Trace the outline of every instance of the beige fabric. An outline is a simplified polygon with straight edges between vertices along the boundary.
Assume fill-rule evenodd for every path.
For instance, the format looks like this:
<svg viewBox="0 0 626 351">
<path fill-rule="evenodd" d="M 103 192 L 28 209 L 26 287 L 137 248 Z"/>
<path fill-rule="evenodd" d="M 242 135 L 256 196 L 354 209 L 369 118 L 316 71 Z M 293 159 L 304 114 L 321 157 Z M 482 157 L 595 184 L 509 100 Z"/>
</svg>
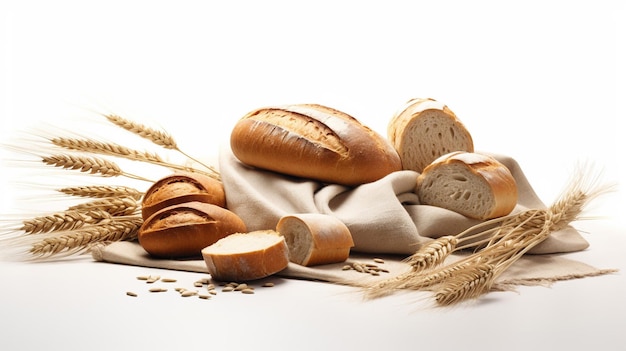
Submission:
<svg viewBox="0 0 626 351">
<path fill-rule="evenodd" d="M 286 277 L 326 281 L 336 283 L 362 279 L 384 279 L 410 268 L 401 260 L 416 251 L 420 244 L 443 235 L 455 234 L 479 222 L 454 212 L 430 206 L 420 205 L 414 190 L 417 173 L 410 171 L 396 172 L 378 181 L 353 188 L 337 185 L 328 185 L 250 168 L 240 163 L 227 148 L 220 153 L 220 170 L 226 193 L 228 208 L 236 213 L 244 220 L 249 230 L 275 229 L 278 220 L 284 215 L 299 213 L 322 213 L 336 216 L 346 224 L 352 233 L 355 244 L 348 263 L 356 261 L 366 262 L 376 257 L 385 257 L 384 267 L 390 271 L 378 277 L 374 277 L 351 270 L 345 271 L 341 269 L 345 263 L 312 267 L 304 267 L 292 263 L 278 275 Z M 553 234 L 550 238 L 533 249 L 534 255 L 527 255 L 517 262 L 499 278 L 500 288 L 509 284 L 543 284 L 558 280 L 603 274 L 611 271 L 596 269 L 585 264 L 549 254 L 571 252 L 585 249 L 589 245 L 577 231 L 570 227 Z M 137 242 L 118 242 L 105 246 L 98 246 L 93 249 L 93 257 L 99 261 L 168 269 L 208 273 L 203 260 L 167 260 L 151 258 Z M 520 195 L 517 210 L 545 207 L 535 193 L 515 160 L 509 157 L 496 155 L 512 172 L 518 184 Z M 450 260 L 458 259 L 459 255 L 453 255 Z"/>
</svg>

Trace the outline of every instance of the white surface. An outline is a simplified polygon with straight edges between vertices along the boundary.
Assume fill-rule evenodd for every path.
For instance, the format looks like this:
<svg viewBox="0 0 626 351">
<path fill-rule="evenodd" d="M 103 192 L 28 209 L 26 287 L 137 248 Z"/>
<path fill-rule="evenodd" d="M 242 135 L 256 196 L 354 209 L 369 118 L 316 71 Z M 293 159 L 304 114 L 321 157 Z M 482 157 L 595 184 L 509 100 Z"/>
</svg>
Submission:
<svg viewBox="0 0 626 351">
<path fill-rule="evenodd" d="M 384 135 L 389 117 L 410 97 L 432 97 L 449 105 L 473 133 L 477 149 L 511 155 L 519 161 L 540 197 L 548 204 L 557 195 L 578 162 L 590 162 L 603 171 L 603 181 L 619 183 L 626 178 L 622 161 L 626 144 L 622 135 L 625 90 L 624 3 L 619 1 L 425 2 L 280 2 L 120 1 L 85 2 L 4 1 L 0 6 L 0 113 L 2 118 L 1 143 L 13 143 L 26 131 L 91 126 L 98 113 L 113 113 L 170 131 L 188 153 L 211 159 L 237 119 L 254 108 L 271 104 L 310 102 L 326 104 L 350 113 Z M 0 348 L 14 350 L 44 348 L 75 350 L 206 348 L 213 346 L 289 349 L 485 349 L 489 350 L 620 349 L 626 317 L 624 268 L 625 193 L 623 189 L 598 201 L 595 212 L 610 218 L 581 224 L 592 247 L 586 251 L 567 256 L 603 268 L 619 268 L 620 274 L 557 283 L 551 288 L 520 288 L 519 293 L 494 293 L 477 303 L 443 310 L 424 308 L 423 295 L 405 295 L 364 303 L 353 289 L 319 283 L 290 280 L 251 296 L 220 294 L 212 300 L 183 299 L 173 294 L 142 294 L 137 298 L 126 297 L 125 291 L 145 289 L 134 277 L 145 272 L 174 277 L 190 285 L 199 275 L 97 263 L 90 260 L 39 264 L 0 262 Z M 50 205 L 29 197 L 29 186 L 43 179 L 3 162 L 1 187 L 2 215 Z M 42 178 L 55 186 L 60 177 Z M 100 126 L 87 131 L 101 137 Z"/>
</svg>

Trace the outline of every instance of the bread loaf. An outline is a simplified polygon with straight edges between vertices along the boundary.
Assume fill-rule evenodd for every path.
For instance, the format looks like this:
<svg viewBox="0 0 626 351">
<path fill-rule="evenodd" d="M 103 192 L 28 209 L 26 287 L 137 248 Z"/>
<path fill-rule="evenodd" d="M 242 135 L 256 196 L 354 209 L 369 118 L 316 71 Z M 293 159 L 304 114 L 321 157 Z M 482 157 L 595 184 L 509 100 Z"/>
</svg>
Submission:
<svg viewBox="0 0 626 351">
<path fill-rule="evenodd" d="M 208 270 L 212 278 L 221 281 L 232 281 L 239 282 L 260 279 L 276 273 L 286 268 L 289 262 L 288 248 L 283 237 L 273 230 L 261 230 L 248 233 L 236 233 L 222 239 L 202 250 L 202 254 Z"/>
<path fill-rule="evenodd" d="M 325 106 L 313 104 L 301 104 L 278 107 L 260 108 L 249 113 L 238 121 L 231 133 L 230 144 L 234 155 L 244 164 L 293 176 L 329 183 L 349 185 L 357 185 L 377 180 L 392 172 L 401 170 L 400 158 L 389 142 L 383 137 L 347 114 Z"/>
<path fill-rule="evenodd" d="M 440 156 L 455 151 L 474 152 L 473 140 L 468 130 L 451 110 L 445 105 L 432 99 L 412 99 L 392 118 L 388 126 L 388 138 L 400 156 L 403 169 L 412 170 L 420 172 L 433 161 Z"/>
<path fill-rule="evenodd" d="M 199 202 L 188 202 L 167 207 L 156 212 L 145 220 L 138 232 L 138 240 L 140 245 L 151 255 L 156 257 L 169 258 L 200 257 L 202 249 L 233 233 L 246 231 L 246 227 L 243 221 L 234 213 L 224 208 L 211 204 Z"/>
<path fill-rule="evenodd" d="M 417 179 L 416 191 L 421 204 L 445 208 L 462 214 L 468 217 L 483 220 L 499 217 L 509 214 L 516 206 L 518 195 L 516 182 L 508 168 L 491 156 L 476 153 L 454 152 L 442 156 L 426 167 Z"/>
<path fill-rule="evenodd" d="M 214 204 L 221 207 L 225 207 L 225 193 L 221 182 L 202 174 L 193 172 L 179 172 L 174 174 L 166 176 L 156 181 L 146 192 L 142 201 L 142 216 L 144 220 L 159 210 L 177 204 L 196 201 Z"/>
<path fill-rule="evenodd" d="M 290 261 L 305 266 L 311 266 L 324 264 L 344 262 L 348 259 L 351 247 L 355 246 L 350 232 L 345 224 L 335 217 L 323 214 L 309 213 L 311 214 L 297 214 L 285 216 L 280 219 L 276 228 L 280 235 L 284 236 L 289 249 Z"/>
</svg>

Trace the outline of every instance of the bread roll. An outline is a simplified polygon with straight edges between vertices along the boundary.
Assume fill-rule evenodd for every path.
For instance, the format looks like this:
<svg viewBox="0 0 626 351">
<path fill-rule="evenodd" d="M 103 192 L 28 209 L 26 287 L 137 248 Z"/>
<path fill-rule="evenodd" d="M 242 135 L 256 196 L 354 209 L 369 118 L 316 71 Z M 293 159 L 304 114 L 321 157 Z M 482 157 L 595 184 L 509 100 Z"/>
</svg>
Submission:
<svg viewBox="0 0 626 351">
<path fill-rule="evenodd" d="M 418 177 L 416 191 L 422 204 L 431 205 L 448 209 L 462 214 L 468 217 L 483 220 L 499 217 L 509 214 L 515 207 L 518 199 L 517 184 L 508 168 L 491 156 L 476 153 L 454 152 L 442 156 L 426 167 Z"/>
<path fill-rule="evenodd" d="M 247 231 L 244 223 L 235 213 L 216 205 L 199 202 L 191 202 L 175 205 L 161 209 L 145 220 L 138 232 L 138 242 L 151 256 L 169 258 L 200 257 L 202 249 L 233 233 Z"/>
<path fill-rule="evenodd" d="M 239 282 L 260 279 L 276 273 L 286 268 L 289 262 L 288 248 L 283 237 L 273 230 L 261 230 L 248 233 L 236 233 L 222 239 L 202 250 L 202 255 L 212 278 L 221 281 L 232 281 Z"/>
<path fill-rule="evenodd" d="M 173 205 L 188 202 L 198 201 L 213 204 L 224 208 L 226 204 L 224 188 L 221 182 L 208 176 L 199 173 L 191 172 L 179 172 L 164 177 L 155 182 L 146 192 L 142 204 L 142 216 L 144 220 L 159 210 Z"/>
<path fill-rule="evenodd" d="M 455 151 L 474 152 L 473 140 L 468 130 L 451 110 L 445 105 L 432 99 L 412 99 L 392 118 L 388 126 L 388 138 L 400 156 L 403 169 L 420 172 L 433 161 L 440 156 Z"/>
<path fill-rule="evenodd" d="M 397 153 L 386 139 L 347 114 L 325 106 L 312 104 L 303 104 L 278 107 L 260 108 L 249 113 L 239 120 L 232 131 L 230 142 L 233 153 L 242 163 L 252 166 L 293 176 L 329 183 L 349 185 L 357 185 L 377 180 L 392 172 L 401 170 L 400 158 Z"/>
<path fill-rule="evenodd" d="M 344 262 L 348 259 L 351 247 L 355 246 L 350 232 L 345 224 L 335 217 L 329 215 L 312 213 L 310 214 L 296 214 L 282 217 L 277 224 L 277 230 L 280 235 L 284 236 L 289 249 L 290 261 L 305 266 L 311 266 L 324 264 Z"/>
</svg>

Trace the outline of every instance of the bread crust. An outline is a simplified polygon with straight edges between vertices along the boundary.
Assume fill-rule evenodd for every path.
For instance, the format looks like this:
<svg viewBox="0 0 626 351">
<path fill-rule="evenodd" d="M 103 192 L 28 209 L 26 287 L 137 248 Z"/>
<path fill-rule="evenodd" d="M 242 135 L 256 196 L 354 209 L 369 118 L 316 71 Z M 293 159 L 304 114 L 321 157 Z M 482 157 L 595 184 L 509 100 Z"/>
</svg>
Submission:
<svg viewBox="0 0 626 351">
<path fill-rule="evenodd" d="M 208 270 L 213 279 L 221 281 L 233 281 L 237 282 L 261 279 L 281 271 L 288 266 L 289 260 L 288 247 L 283 237 L 273 230 L 261 230 L 248 233 L 235 233 L 202 250 L 202 255 Z"/>
<path fill-rule="evenodd" d="M 351 234 L 347 226 L 337 218 L 329 215 L 312 213 L 305 214 L 297 214 L 285 216 L 280 219 L 277 225 L 276 229 L 280 235 L 284 236 L 290 251 L 290 261 L 305 266 L 311 266 L 325 264 L 344 262 L 349 258 L 350 250 L 354 245 Z"/>
<path fill-rule="evenodd" d="M 275 107 L 266 107 L 252 111 L 240 119 L 232 130 L 230 141 L 233 154 L 244 164 L 293 176 L 329 183 L 348 185 L 357 185 L 377 180 L 395 171 L 401 170 L 400 158 L 395 150 L 385 138 L 362 124 L 350 115 L 326 106 L 315 104 L 301 104 Z"/>
<path fill-rule="evenodd" d="M 435 172 L 448 165 L 455 164 L 461 165 L 477 177 L 476 179 L 486 183 L 492 194 L 483 194 L 493 198 L 493 202 L 490 210 L 484 213 L 460 212 L 465 215 L 472 218 L 483 220 L 495 218 L 507 215 L 515 208 L 518 200 L 518 192 L 516 182 L 509 169 L 494 158 L 490 156 L 478 153 L 471 153 L 459 151 L 443 155 L 438 158 L 425 168 L 423 172 L 418 176 L 417 181 L 416 191 L 422 202 L 424 202 L 423 183 Z M 425 203 L 423 204 L 429 204 L 442 206 L 441 204 Z"/>
<path fill-rule="evenodd" d="M 148 218 L 157 211 L 170 206 L 183 203 L 198 201 L 213 204 L 222 207 L 226 206 L 225 192 L 221 182 L 208 176 L 199 173 L 191 172 L 178 172 L 167 176 L 158 180 L 148 188 L 142 201 L 142 216 L 144 220 Z"/>
<path fill-rule="evenodd" d="M 200 257 L 202 249 L 233 233 L 246 231 L 246 227 L 241 218 L 231 211 L 216 205 L 200 202 L 190 202 L 166 207 L 156 212 L 144 221 L 138 232 L 138 242 L 151 256 L 166 258 Z"/>
<path fill-rule="evenodd" d="M 410 100 L 393 116 L 388 125 L 388 139 L 400 156 L 403 169 L 413 170 L 421 173 L 424 168 L 438 157 L 450 152 L 459 151 L 474 152 L 473 140 L 469 131 L 452 110 L 442 103 L 430 98 L 415 98 Z M 420 127 L 418 133 L 414 133 L 417 126 L 427 118 L 436 119 L 438 124 L 446 123 L 454 134 L 439 136 L 435 135 L 436 131 L 430 131 Z"/>
</svg>

